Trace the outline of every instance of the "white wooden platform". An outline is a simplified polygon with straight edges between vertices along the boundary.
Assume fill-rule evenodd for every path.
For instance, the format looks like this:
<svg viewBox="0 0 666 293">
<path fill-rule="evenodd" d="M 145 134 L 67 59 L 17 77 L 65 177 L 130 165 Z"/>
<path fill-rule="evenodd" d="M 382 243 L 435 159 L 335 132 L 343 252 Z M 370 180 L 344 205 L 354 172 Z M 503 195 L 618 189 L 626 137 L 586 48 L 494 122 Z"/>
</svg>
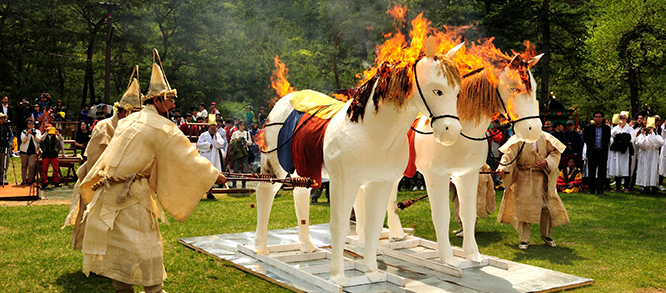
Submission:
<svg viewBox="0 0 666 293">
<path fill-rule="evenodd" d="M 215 235 L 178 239 L 179 243 L 200 252 L 231 263 L 242 270 L 296 292 L 517 292 L 554 292 L 593 284 L 594 280 L 500 259 L 484 255 L 481 263 L 464 262 L 461 267 L 452 269 L 439 261 L 435 249 L 435 242 L 411 236 L 399 241 L 392 242 L 387 239 L 381 240 L 377 258 L 379 269 L 386 272 L 384 281 L 377 283 L 370 283 L 364 275 L 363 269 L 359 262 L 363 253 L 363 248 L 357 240 L 351 240 L 345 247 L 345 262 L 346 276 L 353 280 L 348 286 L 341 287 L 329 282 L 330 246 L 331 241 L 327 223 L 309 227 L 314 244 L 321 249 L 313 253 L 301 254 L 297 227 L 269 231 L 270 256 L 259 255 L 254 249 L 254 232 Z M 462 249 L 454 247 L 454 256 L 462 256 Z"/>
</svg>

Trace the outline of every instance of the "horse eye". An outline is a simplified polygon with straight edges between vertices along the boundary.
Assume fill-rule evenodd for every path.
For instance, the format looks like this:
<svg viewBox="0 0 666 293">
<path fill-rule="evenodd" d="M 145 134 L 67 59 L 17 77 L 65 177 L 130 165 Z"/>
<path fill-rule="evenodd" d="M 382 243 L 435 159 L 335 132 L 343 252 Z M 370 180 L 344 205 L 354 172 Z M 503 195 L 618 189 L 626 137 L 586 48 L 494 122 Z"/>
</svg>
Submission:
<svg viewBox="0 0 666 293">
<path fill-rule="evenodd" d="M 433 93 L 438 96 L 442 96 L 443 94 L 444 93 L 440 90 L 438 89 L 434 89 L 436 90 L 433 90 Z"/>
<path fill-rule="evenodd" d="M 515 92 L 515 93 L 519 93 L 522 91 L 518 88 L 512 88 L 511 90 Z"/>
</svg>

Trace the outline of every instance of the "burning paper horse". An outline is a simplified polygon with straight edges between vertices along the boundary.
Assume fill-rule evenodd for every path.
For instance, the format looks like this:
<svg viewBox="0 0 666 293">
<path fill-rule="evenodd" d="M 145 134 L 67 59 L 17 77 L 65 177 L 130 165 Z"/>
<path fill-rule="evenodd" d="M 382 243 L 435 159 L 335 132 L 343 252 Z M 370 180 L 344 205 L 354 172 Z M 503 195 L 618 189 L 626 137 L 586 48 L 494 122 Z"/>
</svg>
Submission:
<svg viewBox="0 0 666 293">
<path fill-rule="evenodd" d="M 428 113 L 434 140 L 446 146 L 456 142 L 460 136 L 461 126 L 457 118 L 456 102 L 461 80 L 460 74 L 452 59 L 462 44 L 452 49 L 445 55 L 438 55 L 436 41 L 430 37 L 426 43 L 416 47 L 415 59 L 392 63 L 382 63 L 371 78 L 360 87 L 353 100 L 343 104 L 332 99 L 323 98 L 321 94 L 311 91 L 294 92 L 279 100 L 267 118 L 264 134 L 266 151 L 278 150 L 262 157 L 262 173 L 273 174 L 282 179 L 292 172 L 316 179 L 321 178 L 322 166 L 329 176 L 331 197 L 331 217 L 330 226 L 332 242 L 331 278 L 336 284 L 345 285 L 348 280 L 344 275 L 343 248 L 349 227 L 349 215 L 357 194 L 363 194 L 366 204 L 365 249 L 364 268 L 370 280 L 377 281 L 383 276 L 377 269 L 376 252 L 385 211 L 375 207 L 387 205 L 393 182 L 400 178 L 408 159 L 407 131 L 419 112 Z M 267 254 L 267 226 L 273 199 L 280 186 L 260 182 L 256 190 L 258 220 L 256 234 L 256 245 L 260 252 Z M 295 188 L 293 193 L 299 225 L 299 238 L 302 252 L 309 252 L 316 249 L 309 235 L 309 191 L 303 188 Z M 425 46 L 425 56 L 418 57 L 418 51 L 422 52 Z M 294 165 L 288 164 L 287 156 L 291 156 Z"/>
</svg>

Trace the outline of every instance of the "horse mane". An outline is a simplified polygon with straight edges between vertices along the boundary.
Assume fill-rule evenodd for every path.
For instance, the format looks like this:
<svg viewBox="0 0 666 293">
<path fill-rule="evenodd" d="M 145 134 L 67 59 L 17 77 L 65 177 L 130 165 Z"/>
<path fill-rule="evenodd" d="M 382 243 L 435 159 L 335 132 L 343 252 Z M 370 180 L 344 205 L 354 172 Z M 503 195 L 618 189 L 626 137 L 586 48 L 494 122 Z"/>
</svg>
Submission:
<svg viewBox="0 0 666 293">
<path fill-rule="evenodd" d="M 464 77 L 462 83 L 461 90 L 458 97 L 457 108 L 458 115 L 461 120 L 473 120 L 478 124 L 482 118 L 491 118 L 497 111 L 499 95 L 497 90 L 497 86 L 492 84 L 488 79 L 489 69 L 483 69 L 478 71 L 474 71 Z"/>
<path fill-rule="evenodd" d="M 350 106 L 347 111 L 347 115 L 353 123 L 363 119 L 368 101 L 373 92 L 374 86 L 374 96 L 375 114 L 377 113 L 379 105 L 384 101 L 392 104 L 399 108 L 403 108 L 412 91 L 413 84 L 412 80 L 413 72 L 413 63 L 408 66 L 398 67 L 392 64 L 386 62 L 381 64 L 374 76 L 360 87 L 354 96 Z M 435 58 L 441 61 L 438 66 L 438 75 L 444 73 L 450 86 L 461 85 L 462 79 L 455 62 L 444 55 L 436 55 Z M 416 62 L 422 58 L 423 54 L 420 55 Z"/>
</svg>

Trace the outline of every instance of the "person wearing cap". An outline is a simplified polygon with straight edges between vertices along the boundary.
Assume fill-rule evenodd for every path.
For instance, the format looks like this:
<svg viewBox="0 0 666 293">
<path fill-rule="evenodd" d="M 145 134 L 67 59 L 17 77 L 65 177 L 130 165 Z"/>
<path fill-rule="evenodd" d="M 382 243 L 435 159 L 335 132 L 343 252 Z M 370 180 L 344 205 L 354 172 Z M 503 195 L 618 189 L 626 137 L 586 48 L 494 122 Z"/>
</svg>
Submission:
<svg viewBox="0 0 666 293">
<path fill-rule="evenodd" d="M 205 104 L 204 103 L 200 103 L 199 106 L 199 110 L 197 114 L 197 118 L 202 117 L 200 118 L 204 119 L 208 117 L 208 112 L 205 108 Z"/>
<path fill-rule="evenodd" d="M 175 123 L 177 127 L 179 127 L 185 123 L 181 114 L 179 113 L 174 115 L 174 123 Z"/>
<path fill-rule="evenodd" d="M 552 129 L 553 131 L 552 122 L 550 121 L 545 121 L 545 123 L 543 125 L 542 130 L 546 132 L 551 133 Z"/>
<path fill-rule="evenodd" d="M 138 66 L 135 66 L 126 91 L 118 102 L 114 103 L 114 114 L 109 118 L 98 121 L 89 136 L 83 155 L 87 159 L 77 170 L 77 181 L 74 186 L 73 195 L 68 216 L 63 227 L 74 225 L 71 241 L 74 249 L 81 250 L 84 234 L 85 221 L 82 219 L 89 200 L 82 197 L 80 187 L 83 180 L 87 175 L 90 169 L 94 166 L 106 149 L 113 137 L 119 122 L 132 113 L 142 110 L 141 99 L 142 96 L 138 79 L 134 77 L 134 73 L 138 77 Z"/>
<path fill-rule="evenodd" d="M 588 181 L 589 189 L 588 193 L 596 193 L 603 194 L 603 190 L 606 180 L 609 144 L 611 137 L 611 131 L 610 127 L 604 123 L 604 119 L 603 112 L 597 110 L 593 115 L 593 123 L 585 127 L 583 134 L 583 138 L 586 150 L 585 154 L 588 164 Z"/>
<path fill-rule="evenodd" d="M 36 166 L 37 156 L 39 155 L 40 149 L 39 150 L 40 143 L 39 139 L 41 136 L 41 132 L 35 128 L 35 121 L 31 116 L 26 119 L 26 128 L 21 133 L 21 144 L 19 148 L 22 166 L 21 165 L 22 177 L 22 181 L 21 185 L 29 185 L 35 182 Z"/>
<path fill-rule="evenodd" d="M 580 158 L 583 146 L 583 140 L 581 135 L 576 129 L 575 124 L 573 120 L 568 120 L 566 124 L 566 129 L 565 133 L 567 150 L 565 150 L 565 154 L 571 153 L 576 155 Z"/>
<path fill-rule="evenodd" d="M 53 125 L 49 124 L 45 126 L 46 133 L 41 135 L 43 137 L 38 138 L 41 142 L 42 156 L 41 154 L 42 162 L 42 188 L 46 188 L 48 185 L 48 166 L 51 165 L 53 172 L 54 187 L 61 187 L 59 175 L 59 162 L 58 157 L 61 150 L 61 142 L 63 139 L 58 130 Z"/>
<path fill-rule="evenodd" d="M 7 119 L 9 117 L 5 114 L 0 112 L 0 164 L 2 164 L 0 178 L 0 185 L 6 185 L 6 172 L 8 168 L 9 164 L 9 160 L 11 156 L 11 144 L 13 140 L 13 133 Z"/>
<path fill-rule="evenodd" d="M 224 150 L 226 147 L 226 140 L 219 135 L 217 131 L 217 124 L 215 120 L 209 117 L 208 130 L 200 135 L 197 142 L 196 146 L 201 156 L 209 160 L 214 167 L 219 171 L 222 171 L 222 159 L 220 159 L 224 157 Z"/>
<path fill-rule="evenodd" d="M 565 148 L 564 144 L 551 135 L 545 132 L 541 132 L 540 138 L 533 143 L 521 143 L 516 136 L 512 137 L 498 150 L 504 154 L 497 170 L 505 185 L 504 192 L 498 215 L 498 222 L 508 224 L 514 227 L 518 233 L 519 239 L 518 249 L 527 249 L 530 243 L 530 228 L 532 223 L 538 223 L 542 240 L 550 247 L 557 246 L 552 238 L 552 229 L 565 224 L 569 222 L 568 214 L 557 192 L 557 180 L 559 173 L 558 167 L 560 160 L 561 153 Z"/>
<path fill-rule="evenodd" d="M 82 244 L 83 260 L 83 272 L 88 276 L 90 272 L 110 278 L 117 292 L 133 292 L 133 285 L 143 286 L 146 293 L 162 292 L 163 282 L 167 275 L 164 267 L 162 237 L 159 230 L 158 221 L 166 222 L 165 210 L 178 221 L 184 221 L 191 215 L 201 198 L 213 185 L 226 182 L 226 178 L 191 146 L 190 142 L 167 116 L 175 106 L 176 90 L 171 88 L 159 65 L 154 60 L 149 89 L 143 100 L 144 108 L 122 120 L 116 129 L 113 137 L 103 154 L 81 182 L 81 196 L 89 202 L 86 213 L 85 231 Z M 158 52 L 154 50 L 154 58 Z"/>
<path fill-rule="evenodd" d="M 634 131 L 631 126 L 628 125 L 627 121 L 628 115 L 623 111 L 619 116 L 619 123 L 611 131 L 611 141 L 609 159 L 609 168 L 608 175 L 615 178 L 616 187 L 611 191 L 623 191 L 627 193 L 629 192 L 631 171 L 631 158 L 635 153 L 634 145 L 635 137 Z M 621 188 L 624 183 L 624 189 Z"/>
<path fill-rule="evenodd" d="M 219 110 L 217 109 L 216 108 L 216 104 L 215 102 L 211 102 L 210 107 L 210 114 L 220 114 Z"/>
<path fill-rule="evenodd" d="M 658 191 L 658 184 L 659 152 L 664 144 L 664 140 L 661 136 L 656 134 L 655 129 L 655 125 L 649 123 L 649 118 L 645 128 L 641 129 L 640 133 L 637 135 L 635 144 L 637 149 L 637 153 L 639 153 L 636 171 L 636 184 L 642 187 L 641 191 L 645 193 L 651 193 L 656 194 Z"/>
</svg>

